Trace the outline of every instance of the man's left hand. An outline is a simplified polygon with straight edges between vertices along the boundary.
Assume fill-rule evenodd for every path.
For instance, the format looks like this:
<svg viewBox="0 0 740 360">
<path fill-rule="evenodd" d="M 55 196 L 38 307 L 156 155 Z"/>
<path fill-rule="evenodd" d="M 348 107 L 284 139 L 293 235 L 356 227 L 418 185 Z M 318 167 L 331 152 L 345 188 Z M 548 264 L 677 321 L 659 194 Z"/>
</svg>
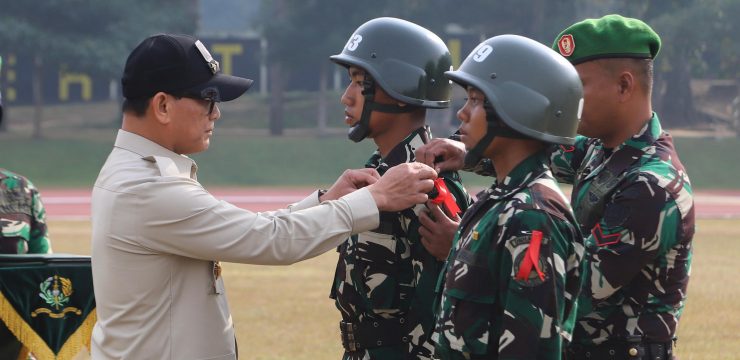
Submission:
<svg viewBox="0 0 740 360">
<path fill-rule="evenodd" d="M 428 202 L 427 205 L 429 212 L 421 212 L 419 218 L 421 225 L 419 229 L 422 243 L 429 253 L 439 260 L 442 261 L 446 259 L 451 248 L 453 239 L 460 223 L 460 219 L 457 215 L 451 220 L 438 205 Z"/>
<path fill-rule="evenodd" d="M 362 169 L 355 169 L 345 170 L 343 174 L 339 177 L 329 190 L 319 198 L 320 201 L 335 200 L 358 189 L 375 183 L 380 179 L 380 175 L 375 169 L 369 168 L 364 168 Z"/>
</svg>

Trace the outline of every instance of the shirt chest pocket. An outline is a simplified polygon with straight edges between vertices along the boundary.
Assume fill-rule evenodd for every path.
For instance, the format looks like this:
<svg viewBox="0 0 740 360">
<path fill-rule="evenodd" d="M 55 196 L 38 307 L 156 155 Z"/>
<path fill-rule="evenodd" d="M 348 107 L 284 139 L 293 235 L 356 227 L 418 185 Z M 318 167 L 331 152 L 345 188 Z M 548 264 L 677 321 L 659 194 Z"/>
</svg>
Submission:
<svg viewBox="0 0 740 360">
<path fill-rule="evenodd" d="M 12 189 L 5 189 L 0 197 L 0 213 L 5 214 L 13 214 L 24 215 L 30 217 L 32 214 L 32 203 L 31 196 L 23 192 L 20 186 Z"/>
<path fill-rule="evenodd" d="M 476 253 L 466 249 L 462 249 L 456 254 L 453 266 L 446 274 L 443 300 L 448 303 L 443 305 L 444 310 L 437 327 L 447 328 L 445 335 L 451 347 L 457 350 L 479 355 L 486 354 L 489 349 L 491 323 L 496 300 L 495 282 L 487 266 L 487 258 L 482 254 Z"/>
<path fill-rule="evenodd" d="M 397 307 L 398 270 L 397 241 L 393 235 L 370 232 L 358 234 L 356 246 L 356 258 L 357 274 L 360 278 L 355 280 L 359 287 L 358 291 L 365 296 L 366 300 L 373 311 L 380 312 Z"/>
<path fill-rule="evenodd" d="M 14 253 L 27 253 L 17 248 L 17 241 L 21 240 L 25 242 L 29 241 L 32 221 L 32 202 L 29 195 L 23 193 L 20 187 L 11 189 L 6 189 L 0 196 L 0 233 L 0 237 L 4 239 L 4 244 L 0 244 L 4 252 Z"/>
</svg>

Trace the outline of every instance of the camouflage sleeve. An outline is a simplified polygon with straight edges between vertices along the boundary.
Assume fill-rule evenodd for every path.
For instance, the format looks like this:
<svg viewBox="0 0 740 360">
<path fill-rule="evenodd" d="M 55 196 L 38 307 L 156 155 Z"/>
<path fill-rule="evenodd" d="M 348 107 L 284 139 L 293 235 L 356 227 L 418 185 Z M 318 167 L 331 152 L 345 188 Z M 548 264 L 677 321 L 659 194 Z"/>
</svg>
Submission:
<svg viewBox="0 0 740 360">
<path fill-rule="evenodd" d="M 550 156 L 550 168 L 554 176 L 558 182 L 569 184 L 573 184 L 578 170 L 586 154 L 588 147 L 588 138 L 580 135 L 576 137 L 576 143 L 573 145 L 560 145 L 556 146 Z"/>
<path fill-rule="evenodd" d="M 44 254 L 52 252 L 50 241 L 48 235 L 48 231 L 46 221 L 46 215 L 44 206 L 41 200 L 40 194 L 35 186 L 28 180 L 28 187 L 32 197 L 32 211 L 31 226 L 28 245 L 29 247 L 28 252 L 31 253 Z"/>
<path fill-rule="evenodd" d="M 506 284 L 505 293 L 501 295 L 503 315 L 498 345 L 499 359 L 559 359 L 562 352 L 562 333 L 570 330 L 562 328 L 564 323 L 570 315 L 573 297 L 578 295 L 578 258 L 573 244 L 579 240 L 575 227 L 562 220 L 554 218 L 539 210 L 528 210 L 517 214 L 512 219 L 505 235 L 507 252 L 501 269 L 502 283 Z"/>
<path fill-rule="evenodd" d="M 590 278 L 584 290 L 586 301 L 579 302 L 579 313 L 590 312 L 592 302 L 607 298 L 621 287 L 628 283 L 648 264 L 653 262 L 660 250 L 672 247 L 680 236 L 681 226 L 681 214 L 676 203 L 667 191 L 652 181 L 641 177 L 616 192 L 614 198 L 606 204 L 603 217 L 592 230 L 586 241 L 586 256 L 590 265 L 587 269 Z"/>
</svg>

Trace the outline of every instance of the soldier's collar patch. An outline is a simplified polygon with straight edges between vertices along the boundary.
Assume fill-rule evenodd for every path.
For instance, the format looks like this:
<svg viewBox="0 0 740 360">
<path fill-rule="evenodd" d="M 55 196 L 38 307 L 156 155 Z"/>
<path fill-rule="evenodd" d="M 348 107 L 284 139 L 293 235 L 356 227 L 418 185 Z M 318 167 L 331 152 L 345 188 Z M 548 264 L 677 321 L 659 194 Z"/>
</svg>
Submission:
<svg viewBox="0 0 740 360">
<path fill-rule="evenodd" d="M 571 145 L 560 145 L 560 147 L 562 151 L 567 153 L 576 151 L 575 150 L 575 146 Z"/>
<path fill-rule="evenodd" d="M 564 56 L 564 57 L 568 57 L 572 55 L 575 49 L 575 44 L 573 36 L 570 34 L 564 34 L 558 42 L 558 47 L 560 54 Z"/>
</svg>

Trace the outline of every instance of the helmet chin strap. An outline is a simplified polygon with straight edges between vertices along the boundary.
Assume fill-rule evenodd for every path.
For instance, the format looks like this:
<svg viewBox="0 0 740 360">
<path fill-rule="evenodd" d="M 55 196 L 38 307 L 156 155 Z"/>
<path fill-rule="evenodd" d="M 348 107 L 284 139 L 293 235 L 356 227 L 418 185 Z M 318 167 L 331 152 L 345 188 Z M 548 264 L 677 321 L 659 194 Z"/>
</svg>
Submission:
<svg viewBox="0 0 740 360">
<path fill-rule="evenodd" d="M 416 110 L 416 107 L 410 105 L 404 106 L 400 106 L 396 104 L 382 104 L 374 101 L 375 93 L 375 82 L 369 75 L 365 75 L 365 79 L 363 81 L 363 87 L 362 94 L 364 97 L 364 103 L 360 119 L 357 123 L 350 128 L 348 134 L 348 138 L 355 142 L 359 142 L 366 138 L 371 133 L 370 122 L 371 113 L 374 111 L 386 113 L 407 113 Z"/>
<path fill-rule="evenodd" d="M 533 139 L 516 131 L 503 123 L 490 104 L 487 101 L 485 106 L 487 127 L 486 133 L 482 139 L 470 150 L 466 154 L 464 159 L 465 167 L 474 167 L 483 159 L 485 151 L 492 142 L 497 137 L 516 139 Z"/>
</svg>

